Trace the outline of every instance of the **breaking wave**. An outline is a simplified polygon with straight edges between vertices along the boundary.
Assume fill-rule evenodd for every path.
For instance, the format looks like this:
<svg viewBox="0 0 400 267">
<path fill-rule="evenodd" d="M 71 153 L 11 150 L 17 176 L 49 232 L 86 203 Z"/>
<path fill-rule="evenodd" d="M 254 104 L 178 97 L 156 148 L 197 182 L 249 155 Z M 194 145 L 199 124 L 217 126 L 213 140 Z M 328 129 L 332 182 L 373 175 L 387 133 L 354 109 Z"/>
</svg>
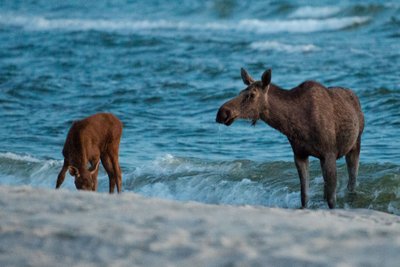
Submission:
<svg viewBox="0 0 400 267">
<path fill-rule="evenodd" d="M 341 11 L 340 7 L 332 6 L 315 7 L 309 6 L 305 6 L 297 9 L 292 13 L 291 13 L 289 17 L 294 18 L 324 18 L 332 16 L 337 14 Z"/>
<path fill-rule="evenodd" d="M 142 163 L 132 169 L 122 166 L 123 172 L 123 187 L 125 191 L 131 191 L 145 196 L 170 199 L 182 201 L 195 201 L 214 204 L 257 205 L 290 208 L 300 208 L 300 189 L 296 170 L 293 162 L 278 161 L 261 163 L 248 160 L 221 161 L 179 157 L 169 154 L 150 161 Z M 367 208 L 393 213 L 400 214 L 400 166 L 393 164 L 381 164 L 369 163 L 360 165 L 360 174 L 356 197 L 349 195 L 346 190 L 347 178 L 347 173 L 344 163 L 339 163 L 338 168 L 338 207 Z M 12 153 L 0 153 L 0 184 L 7 185 L 28 185 L 36 187 L 54 188 L 57 175 L 62 165 L 62 160 L 46 159 L 40 159 L 27 155 L 20 155 Z M 310 198 L 309 207 L 314 208 L 326 208 L 326 204 L 323 198 L 323 181 L 318 162 L 312 161 L 310 167 Z M 101 167 L 99 175 L 99 191 L 108 192 L 108 177 Z M 69 190 L 76 190 L 72 178 L 67 174 L 65 181 L 62 188 Z"/>
<path fill-rule="evenodd" d="M 321 49 L 320 48 L 312 44 L 294 45 L 290 44 L 286 44 L 275 41 L 263 41 L 259 42 L 254 42 L 249 45 L 253 49 L 262 51 L 271 50 L 282 52 L 294 53 L 297 52 L 303 52 L 303 53 L 319 51 Z"/>
<path fill-rule="evenodd" d="M 260 34 L 269 33 L 289 32 L 294 33 L 308 33 L 313 32 L 339 30 L 363 24 L 368 22 L 371 18 L 364 16 L 360 16 L 337 18 L 318 19 L 312 18 L 303 19 L 275 20 L 244 19 L 237 22 L 220 22 L 198 23 L 186 21 L 157 20 L 153 21 L 145 20 L 140 20 L 92 19 L 81 19 L 59 18 L 52 19 L 41 16 L 26 16 L 7 14 L 0 15 L 0 24 L 13 27 L 21 27 L 27 30 L 49 31 L 52 30 L 77 31 L 87 31 L 91 30 L 102 31 L 118 31 L 122 32 L 126 31 L 130 32 L 135 31 L 163 31 L 167 30 L 176 31 L 239 31 L 256 33 Z"/>
</svg>

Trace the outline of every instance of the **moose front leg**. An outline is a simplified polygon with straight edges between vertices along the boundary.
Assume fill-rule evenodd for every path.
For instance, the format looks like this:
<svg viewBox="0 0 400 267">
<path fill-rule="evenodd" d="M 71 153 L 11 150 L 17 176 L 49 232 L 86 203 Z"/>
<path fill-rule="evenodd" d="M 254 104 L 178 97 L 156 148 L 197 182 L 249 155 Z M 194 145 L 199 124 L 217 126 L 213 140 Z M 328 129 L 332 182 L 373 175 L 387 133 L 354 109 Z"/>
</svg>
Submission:
<svg viewBox="0 0 400 267">
<path fill-rule="evenodd" d="M 355 189 L 358 172 L 359 164 L 360 150 L 361 138 L 359 137 L 355 146 L 351 151 L 346 154 L 346 162 L 348 171 L 349 179 L 347 189 L 348 187 L 349 192 L 354 192 Z"/>
<path fill-rule="evenodd" d="M 320 162 L 324 180 L 324 196 L 328 203 L 328 205 L 330 209 L 334 209 L 336 204 L 336 186 L 337 182 L 336 163 L 336 159 L 335 155 L 328 155 L 321 159 L 320 158 Z"/>
<path fill-rule="evenodd" d="M 301 189 L 301 198 L 302 208 L 307 208 L 308 197 L 309 177 L 309 164 L 308 157 L 303 157 L 295 155 L 294 158 L 295 163 L 298 173 L 300 179 Z"/>
<path fill-rule="evenodd" d="M 68 169 L 68 163 L 65 159 L 63 165 L 63 166 L 58 176 L 56 184 L 56 189 L 58 189 L 60 187 L 63 182 L 65 178 L 65 175 Z"/>
</svg>

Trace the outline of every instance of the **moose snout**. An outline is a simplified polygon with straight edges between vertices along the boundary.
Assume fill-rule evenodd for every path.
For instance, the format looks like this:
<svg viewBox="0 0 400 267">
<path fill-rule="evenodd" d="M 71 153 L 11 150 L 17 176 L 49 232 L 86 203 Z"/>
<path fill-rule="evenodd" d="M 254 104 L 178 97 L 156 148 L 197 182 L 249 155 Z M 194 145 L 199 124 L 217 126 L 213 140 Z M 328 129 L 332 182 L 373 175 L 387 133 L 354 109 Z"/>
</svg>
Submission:
<svg viewBox="0 0 400 267">
<path fill-rule="evenodd" d="M 223 106 L 218 110 L 218 112 L 216 118 L 216 122 L 219 123 L 224 124 L 228 126 L 232 124 L 236 117 L 235 116 L 233 112 L 230 108 Z"/>
</svg>

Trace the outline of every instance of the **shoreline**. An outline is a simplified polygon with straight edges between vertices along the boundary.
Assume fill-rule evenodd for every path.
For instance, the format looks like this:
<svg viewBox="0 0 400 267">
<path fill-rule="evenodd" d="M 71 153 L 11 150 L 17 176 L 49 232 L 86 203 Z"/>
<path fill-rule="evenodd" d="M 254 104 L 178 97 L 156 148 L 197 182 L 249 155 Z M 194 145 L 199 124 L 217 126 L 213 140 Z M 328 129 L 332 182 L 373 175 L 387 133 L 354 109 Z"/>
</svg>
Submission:
<svg viewBox="0 0 400 267">
<path fill-rule="evenodd" d="M 252 206 L 211 205 L 194 202 L 181 202 L 143 197 L 136 194 L 127 192 L 120 195 L 110 195 L 106 193 L 79 192 L 64 190 L 40 189 L 25 186 L 13 187 L 0 185 L 0 266 L 199 266 L 397 266 L 400 259 L 400 216 L 369 210 L 298 210 Z"/>
</svg>

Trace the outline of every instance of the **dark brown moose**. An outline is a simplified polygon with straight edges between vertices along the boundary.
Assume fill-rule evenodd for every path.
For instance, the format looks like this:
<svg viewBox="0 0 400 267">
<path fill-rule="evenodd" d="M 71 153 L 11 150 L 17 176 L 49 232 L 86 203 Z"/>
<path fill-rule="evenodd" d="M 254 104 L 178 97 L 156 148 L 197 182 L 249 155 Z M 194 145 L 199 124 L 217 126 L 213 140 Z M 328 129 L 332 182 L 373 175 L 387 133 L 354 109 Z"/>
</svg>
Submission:
<svg viewBox="0 0 400 267">
<path fill-rule="evenodd" d="M 109 192 L 113 194 L 115 185 L 119 194 L 122 188 L 122 177 L 118 159 L 120 139 L 122 134 L 122 122 L 116 117 L 109 113 L 98 113 L 82 120 L 76 121 L 72 124 L 67 136 L 62 153 L 64 157 L 64 163 L 57 179 L 56 188 L 60 187 L 64 180 L 67 169 L 71 175 L 75 177 L 75 182 L 76 188 L 80 190 L 97 191 L 98 184 L 97 179 L 100 161 L 100 159 L 109 177 Z"/>
<path fill-rule="evenodd" d="M 324 196 L 327 201 L 329 208 L 335 208 L 336 200 L 336 186 L 337 182 L 336 161 L 340 157 L 345 156 L 349 175 L 348 190 L 353 193 L 356 183 L 356 179 L 358 172 L 361 137 L 364 126 L 364 118 L 358 98 L 351 90 L 340 87 L 326 87 L 314 81 L 306 81 L 291 90 L 285 90 L 271 83 L 271 70 L 265 70 L 260 81 L 256 81 L 242 68 L 241 73 L 244 84 L 248 86 L 236 97 L 222 105 L 219 109 L 215 120 L 228 126 L 238 118 L 252 120 L 254 125 L 259 118 L 288 137 L 294 154 L 294 159 L 301 185 L 301 199 L 302 207 L 306 209 L 308 200 L 307 193 L 309 184 L 308 161 L 309 156 L 319 158 L 324 180 Z"/>
</svg>

